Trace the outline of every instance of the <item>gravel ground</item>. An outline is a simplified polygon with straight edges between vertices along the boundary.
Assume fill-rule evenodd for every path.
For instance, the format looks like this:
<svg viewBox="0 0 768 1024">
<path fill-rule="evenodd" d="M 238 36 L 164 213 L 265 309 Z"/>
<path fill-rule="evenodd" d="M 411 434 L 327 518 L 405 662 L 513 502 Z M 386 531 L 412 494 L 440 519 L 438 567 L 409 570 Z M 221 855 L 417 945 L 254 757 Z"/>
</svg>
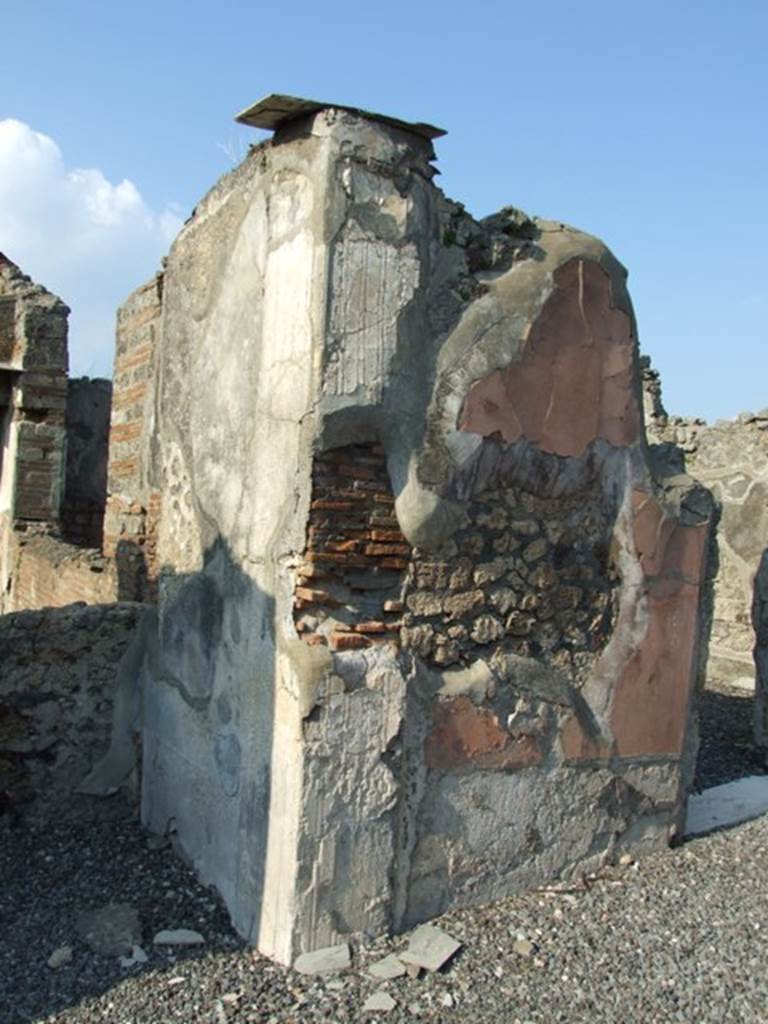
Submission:
<svg viewBox="0 0 768 1024">
<path fill-rule="evenodd" d="M 354 950 L 352 969 L 325 980 L 304 977 L 257 956 L 236 937 L 216 896 L 200 885 L 169 848 L 152 850 L 138 825 L 105 826 L 87 831 L 17 829 L 0 833 L 0 1024 L 47 1022 L 130 1024 L 259 1024 L 372 1021 L 518 1024 L 672 1022 L 768 1022 L 768 816 L 737 828 L 694 841 L 643 862 L 607 869 L 598 877 L 562 891 L 539 891 L 488 906 L 446 915 L 437 922 L 464 946 L 439 974 L 391 981 L 384 986 L 398 1004 L 389 1014 L 362 1013 L 362 1002 L 381 985 L 365 975 L 365 965 L 405 946 L 406 938 L 382 939 Z M 726 781 L 755 770 L 743 727 L 749 699 L 743 693 L 723 691 L 705 704 L 699 780 Z M 117 958 L 92 953 L 76 935 L 77 914 L 110 902 L 130 903 L 140 914 L 148 963 L 132 968 L 122 968 Z M 205 937 L 205 945 L 181 951 L 151 947 L 151 938 L 160 928 L 194 928 Z M 64 945 L 72 946 L 72 960 L 57 969 L 47 966 L 50 953 Z"/>
</svg>

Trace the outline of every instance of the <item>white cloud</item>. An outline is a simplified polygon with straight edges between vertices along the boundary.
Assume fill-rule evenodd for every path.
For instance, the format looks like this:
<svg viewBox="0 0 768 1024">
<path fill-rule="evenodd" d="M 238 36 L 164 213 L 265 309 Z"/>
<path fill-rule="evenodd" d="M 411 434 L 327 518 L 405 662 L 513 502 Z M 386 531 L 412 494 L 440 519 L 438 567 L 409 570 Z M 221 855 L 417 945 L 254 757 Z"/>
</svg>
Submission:
<svg viewBox="0 0 768 1024">
<path fill-rule="evenodd" d="M 61 297 L 71 308 L 69 340 L 71 375 L 111 376 L 116 308 L 127 295 L 155 271 L 183 221 L 173 204 L 158 212 L 150 209 L 134 183 L 126 179 L 113 185 L 99 169 L 68 169 L 55 140 L 14 119 L 0 120 L 0 249 L 28 275 Z"/>
</svg>

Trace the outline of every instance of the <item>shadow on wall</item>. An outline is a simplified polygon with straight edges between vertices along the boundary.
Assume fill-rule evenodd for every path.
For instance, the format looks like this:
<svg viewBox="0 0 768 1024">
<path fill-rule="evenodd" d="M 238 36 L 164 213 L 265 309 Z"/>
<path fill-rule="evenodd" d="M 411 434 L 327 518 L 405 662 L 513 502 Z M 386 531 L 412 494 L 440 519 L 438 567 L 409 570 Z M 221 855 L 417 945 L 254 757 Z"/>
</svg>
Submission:
<svg viewBox="0 0 768 1024">
<path fill-rule="evenodd" d="M 202 570 L 187 575 L 161 569 L 158 582 L 160 609 L 146 607 L 141 628 L 120 666 L 110 751 L 83 783 L 85 792 L 105 795 L 121 785 L 135 768 L 139 736 L 142 743 L 142 821 L 151 831 L 168 836 L 183 835 L 184 845 L 175 844 L 203 882 L 216 877 L 227 901 L 246 908 L 249 919 L 236 921 L 239 931 L 256 939 L 261 921 L 272 788 L 275 651 L 274 601 L 235 561 L 226 542 L 219 536 L 205 551 Z"/>
<path fill-rule="evenodd" d="M 115 552 L 115 564 L 117 572 L 117 599 L 121 601 L 140 601 L 154 605 L 157 600 L 157 580 L 150 577 L 148 563 L 143 547 L 135 541 L 119 540 Z"/>
<path fill-rule="evenodd" d="M 754 654 L 755 670 L 755 692 L 753 725 L 755 741 L 763 750 L 764 757 L 768 746 L 768 561 L 768 547 L 762 553 L 753 582 L 753 597 L 751 615 L 755 638 Z"/>
</svg>

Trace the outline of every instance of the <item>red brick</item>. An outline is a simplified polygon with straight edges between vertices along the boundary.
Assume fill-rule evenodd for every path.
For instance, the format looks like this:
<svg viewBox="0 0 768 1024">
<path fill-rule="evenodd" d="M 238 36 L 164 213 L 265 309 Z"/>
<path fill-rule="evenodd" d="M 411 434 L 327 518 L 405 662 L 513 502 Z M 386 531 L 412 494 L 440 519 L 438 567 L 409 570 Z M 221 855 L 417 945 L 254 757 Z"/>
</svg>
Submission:
<svg viewBox="0 0 768 1024">
<path fill-rule="evenodd" d="M 373 556 L 391 555 L 398 556 L 410 556 L 411 550 L 407 544 L 378 544 L 372 543 L 366 545 L 364 549 L 365 554 Z"/>
<path fill-rule="evenodd" d="M 331 634 L 329 641 L 330 650 L 339 651 L 350 650 L 363 648 L 369 645 L 368 638 L 358 633 L 351 632 L 347 633 L 336 632 Z"/>
</svg>

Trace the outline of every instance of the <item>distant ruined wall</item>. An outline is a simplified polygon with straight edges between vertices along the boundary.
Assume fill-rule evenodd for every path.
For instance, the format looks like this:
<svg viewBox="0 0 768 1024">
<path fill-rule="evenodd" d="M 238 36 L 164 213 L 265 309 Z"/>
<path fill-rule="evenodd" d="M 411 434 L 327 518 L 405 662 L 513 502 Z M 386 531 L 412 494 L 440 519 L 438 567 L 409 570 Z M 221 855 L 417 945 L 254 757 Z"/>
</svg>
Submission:
<svg viewBox="0 0 768 1024">
<path fill-rule="evenodd" d="M 64 606 L 78 602 L 92 604 L 109 603 L 118 600 L 119 589 L 118 570 L 114 561 L 107 559 L 97 550 L 80 548 L 48 535 L 20 534 L 14 547 L 15 560 L 12 566 L 12 580 L 5 604 L 6 612 Z"/>
<path fill-rule="evenodd" d="M 0 822 L 19 819 L 41 821 L 95 821 L 135 814 L 136 793 L 129 788 L 110 799 L 97 800 L 74 792 L 108 747 L 113 707 L 115 671 L 136 629 L 139 605 L 115 604 L 92 607 L 72 606 L 14 613 L 0 617 Z"/>
<path fill-rule="evenodd" d="M 151 489 L 145 475 L 155 427 L 154 412 L 156 360 L 156 343 L 162 311 L 163 275 L 158 273 L 150 282 L 136 290 L 118 310 L 109 447 L 106 512 L 104 517 L 103 554 L 117 560 L 121 584 L 121 597 L 125 599 L 154 600 L 157 570 L 156 559 L 156 534 L 159 511 L 159 495 Z"/>
<path fill-rule="evenodd" d="M 0 253 L 0 482 L 0 613 L 73 603 L 114 601 L 120 589 L 117 567 L 101 556 L 101 533 L 106 493 L 107 438 L 111 385 L 109 381 L 84 379 L 68 381 L 67 326 L 68 308 L 55 296 L 23 274 L 16 265 Z"/>
<path fill-rule="evenodd" d="M 763 553 L 768 547 L 768 408 L 756 414 L 744 413 L 734 420 L 720 420 L 709 426 L 702 420 L 667 415 L 662 402 L 660 376 L 645 359 L 643 373 L 647 435 L 652 443 L 670 443 L 678 445 L 685 454 L 686 470 L 709 489 L 722 508 L 718 528 L 719 563 L 714 590 L 714 615 L 707 672 L 710 678 L 726 681 L 746 680 L 750 685 L 755 673 L 753 654 L 755 635 L 752 619 L 754 580 Z"/>
<path fill-rule="evenodd" d="M 0 252 L 0 431 L 2 438 L 0 457 L 0 612 L 13 606 L 10 594 L 13 584 L 11 573 L 17 559 L 17 546 L 24 533 L 53 532 L 58 530 L 65 475 L 65 415 L 67 400 L 67 308 L 62 301 L 31 280 Z"/>
<path fill-rule="evenodd" d="M 108 449 L 112 383 L 105 379 L 76 378 L 68 381 L 66 416 L 66 480 L 61 515 L 61 528 L 64 538 L 72 544 L 97 549 L 101 548 L 106 497 Z"/>
</svg>

